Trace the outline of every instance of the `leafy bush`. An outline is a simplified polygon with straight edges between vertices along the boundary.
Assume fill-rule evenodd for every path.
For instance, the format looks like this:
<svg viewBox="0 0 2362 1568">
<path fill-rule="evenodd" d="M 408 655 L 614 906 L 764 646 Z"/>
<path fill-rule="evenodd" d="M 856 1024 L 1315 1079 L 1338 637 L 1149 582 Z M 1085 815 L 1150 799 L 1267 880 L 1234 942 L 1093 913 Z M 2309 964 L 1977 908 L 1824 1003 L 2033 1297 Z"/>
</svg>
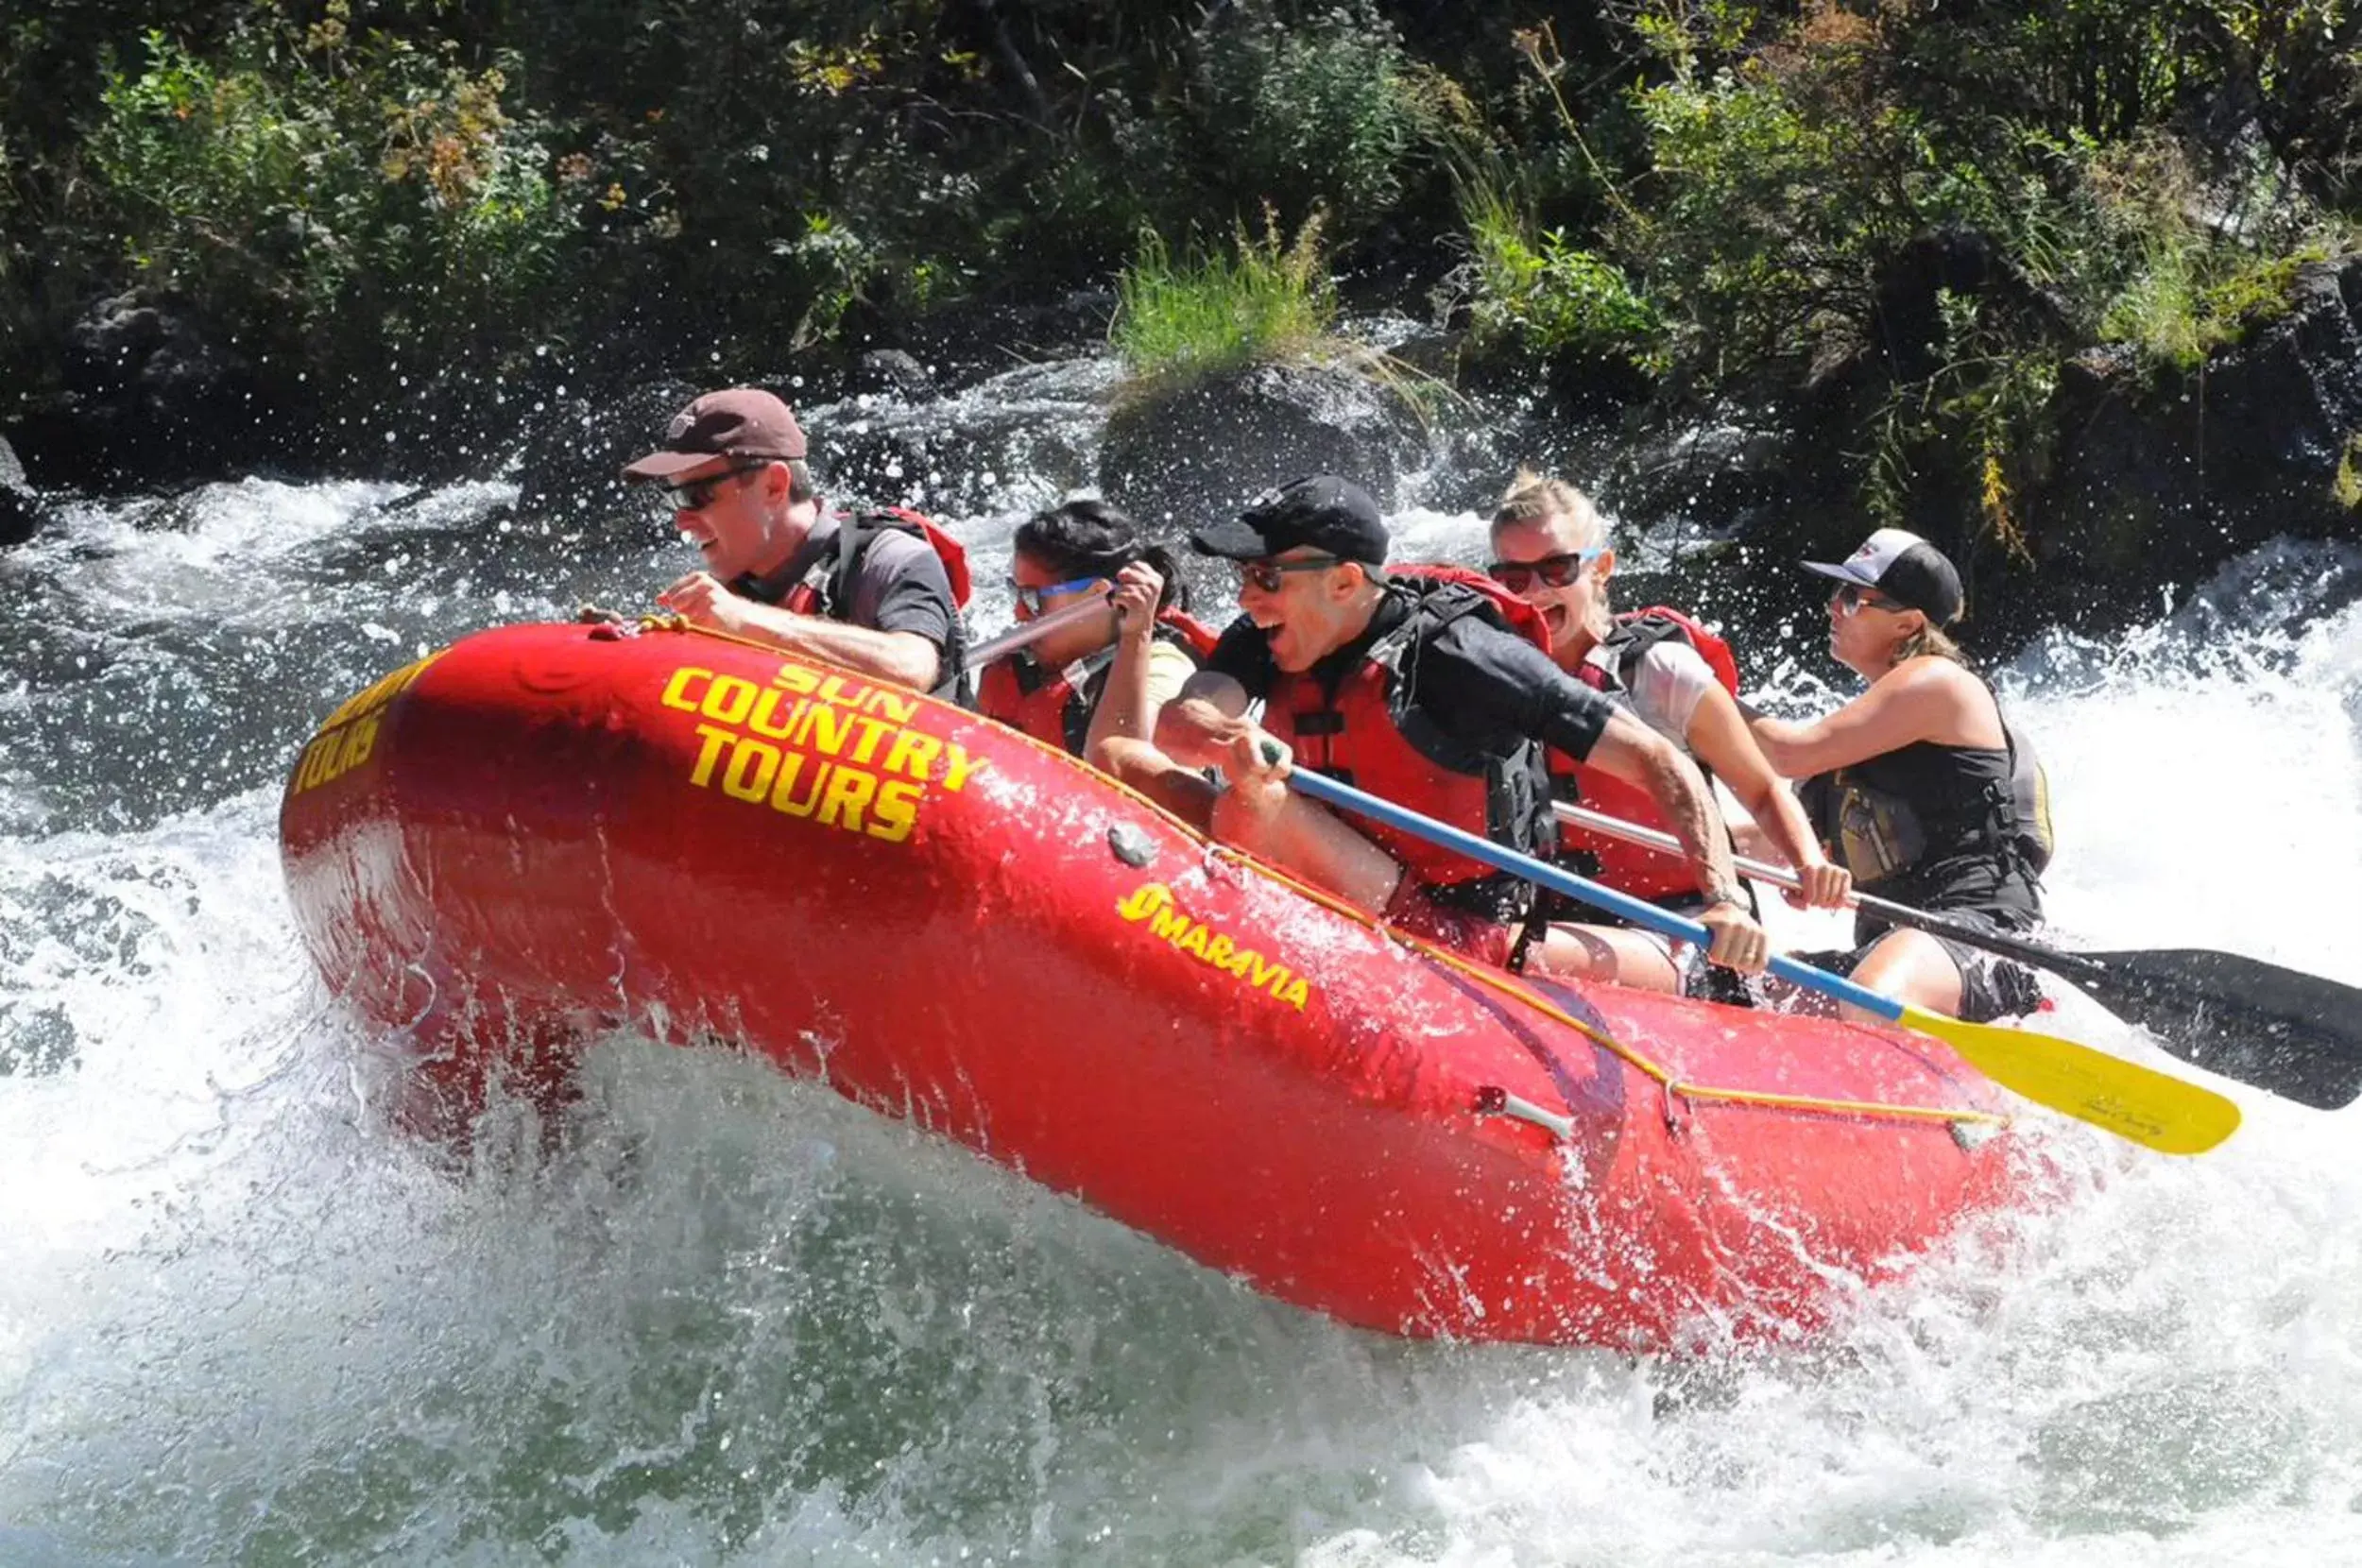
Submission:
<svg viewBox="0 0 2362 1568">
<path fill-rule="evenodd" d="M 140 281 L 195 296 L 263 345 L 341 342 L 345 352 L 369 357 L 390 347 L 435 353 L 514 328 L 554 269 L 573 229 L 538 126 L 514 120 L 502 108 L 508 78 L 499 67 L 477 72 L 381 35 L 354 44 L 338 26 L 311 33 L 310 69 L 272 69 L 260 55 L 212 62 L 160 33 L 148 34 L 138 68 L 111 67 L 103 93 L 103 119 L 90 141 L 90 158 L 122 220 L 127 254 Z"/>
<path fill-rule="evenodd" d="M 1614 263 L 1570 243 L 1563 228 L 1534 233 L 1532 219 L 1494 185 L 1476 180 L 1463 185 L 1460 204 L 1473 256 L 1463 273 L 1472 330 L 1481 344 L 1508 344 L 1532 354 L 1626 361 L 1649 368 L 1660 365 L 1664 325 L 1655 309 Z"/>
<path fill-rule="evenodd" d="M 1608 240 L 1669 321 L 1669 357 L 1686 383 L 1710 388 L 1753 377 L 1816 378 L 1842 366 L 1874 364 L 1889 387 L 1872 417 L 1861 469 L 1863 497 L 1883 519 L 1900 521 L 1933 493 L 1961 497 L 2007 544 L 2022 526 L 2010 503 L 2046 465 L 2047 407 L 2064 353 L 2080 344 L 2124 342 L 2154 369 L 2185 368 L 2285 299 L 2296 264 L 2328 245 L 2321 217 L 2266 158 L 2218 149 L 2201 162 L 2170 123 L 2226 81 L 2230 68 L 2182 10 L 2106 0 L 2013 7 L 1884 9 L 1873 13 L 1813 6 L 1790 23 L 1746 5 L 1648 10 L 1643 23 L 1670 73 L 1634 94 L 1648 138 L 1649 169 L 1608 225 Z"/>
<path fill-rule="evenodd" d="M 1288 221 L 1300 222 L 1320 211 L 1333 230 L 1355 236 L 1384 221 L 1402 201 L 1417 162 L 1430 148 L 1440 123 L 1457 111 L 1434 77 L 1408 60 L 1395 31 L 1367 5 L 1356 5 L 1284 26 L 1265 6 L 1249 7 L 1242 21 L 1211 39 L 1202 69 L 1205 101 L 1193 140 L 1207 186 L 1253 203 L 1272 203 Z"/>
<path fill-rule="evenodd" d="M 1267 212 L 1261 236 L 1239 228 L 1231 253 L 1191 252 L 1176 258 L 1155 232 L 1143 234 L 1137 256 L 1119 280 L 1119 308 L 1110 331 L 1110 339 L 1137 381 L 1169 383 L 1254 364 L 1318 354 L 1329 342 L 1337 310 L 1332 283 L 1322 258 L 1318 217 L 1304 222 L 1292 241 L 1282 241 L 1275 214 Z"/>
</svg>

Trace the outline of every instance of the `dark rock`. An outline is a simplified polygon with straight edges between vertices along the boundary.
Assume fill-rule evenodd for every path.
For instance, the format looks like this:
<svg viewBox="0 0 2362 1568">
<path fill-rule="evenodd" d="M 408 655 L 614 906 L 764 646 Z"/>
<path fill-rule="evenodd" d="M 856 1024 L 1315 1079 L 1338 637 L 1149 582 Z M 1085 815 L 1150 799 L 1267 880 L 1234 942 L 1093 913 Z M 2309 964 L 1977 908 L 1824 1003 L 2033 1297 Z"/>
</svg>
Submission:
<svg viewBox="0 0 2362 1568">
<path fill-rule="evenodd" d="M 132 293 L 98 300 L 69 329 L 60 367 L 63 397 L 26 417 L 17 433 L 27 466 L 40 485 L 119 491 L 211 477 L 258 465 L 300 444 L 299 434 L 260 397 L 253 366 L 179 304 Z"/>
<path fill-rule="evenodd" d="M 2341 476 L 2362 417 L 2362 262 L 2307 266 L 2297 279 L 2289 311 L 2191 373 L 2150 383 L 2131 374 L 2128 362 L 2102 354 L 2080 355 L 2062 377 L 2051 415 L 2061 444 L 2050 482 L 2027 509 L 2035 588 L 2045 613 L 2077 614 L 2130 601 L 2152 602 L 2146 589 L 2202 578 L 2225 558 L 2280 536 L 2351 537 L 2360 521 Z"/>
<path fill-rule="evenodd" d="M 1266 366 L 1194 382 L 1172 393 L 1148 395 L 1120 402 L 1108 420 L 1099 462 L 1099 486 L 1108 498 L 1143 520 L 1194 528 L 1234 514 L 1258 494 L 1275 485 L 1311 473 L 1336 473 L 1363 486 L 1384 504 L 1392 503 L 1405 471 L 1427 462 L 1431 433 L 1397 391 L 1353 369 L 1331 366 Z"/>
<path fill-rule="evenodd" d="M 2159 590 L 2204 582 L 2225 562 L 2279 537 L 2352 538 L 2362 533 L 2362 257 L 2303 268 L 2285 312 L 2186 374 L 2158 372 L 2129 346 L 2088 346 L 2064 361 L 2034 443 L 2014 454 L 2005 529 L 1987 518 L 1977 472 L 1955 444 L 1923 443 L 1903 452 L 1899 521 L 1942 547 L 1960 568 L 1968 592 L 1971 634 L 1986 652 L 2052 623 L 2102 632 L 2159 603 Z M 1634 532 L 1671 529 L 1674 541 L 1729 540 L 1760 584 L 1763 611 L 1774 621 L 1806 611 L 1817 589 L 1784 568 L 1797 558 L 1839 559 L 1877 521 L 1862 500 L 1862 455 L 1878 448 L 1898 356 L 1893 344 L 1876 347 L 1807 381 L 1755 386 L 1740 403 L 1698 414 L 1664 407 L 1641 411 L 1600 486 L 1600 500 Z M 2042 310 L 1967 249 L 1931 246 L 1914 254 L 1917 283 L 1980 287 L 2020 309 Z"/>
<path fill-rule="evenodd" d="M 1601 486 L 1600 500 L 1626 524 L 1643 529 L 1679 522 L 1691 532 L 1720 537 L 1741 532 L 1790 495 L 1789 436 L 1769 411 L 1722 409 L 1690 421 L 1639 428 L 1617 455 Z"/>
<path fill-rule="evenodd" d="M 1049 302 L 961 298 L 881 332 L 883 347 L 904 349 L 929 368 L 931 382 L 948 390 L 1005 372 L 1014 362 L 1038 362 L 1080 356 L 1104 349 L 1117 300 L 1111 290 L 1079 290 Z"/>
<path fill-rule="evenodd" d="M 11 447 L 4 437 L 0 437 L 0 548 L 28 540 L 38 530 L 43 518 L 40 504 Z"/>
<path fill-rule="evenodd" d="M 870 349 L 859 357 L 853 386 L 858 393 L 895 398 L 907 402 L 929 401 L 943 396 L 930 373 L 913 354 L 898 349 Z"/>
<path fill-rule="evenodd" d="M 0 549 L 27 541 L 39 531 L 43 519 L 41 509 L 29 492 L 0 486 Z"/>
<path fill-rule="evenodd" d="M 520 462 L 519 514 L 575 525 L 610 525 L 621 520 L 634 524 L 653 515 L 622 480 L 622 467 L 659 446 L 672 417 L 705 389 L 679 382 L 657 381 L 610 397 L 556 396 L 530 420 Z"/>
</svg>

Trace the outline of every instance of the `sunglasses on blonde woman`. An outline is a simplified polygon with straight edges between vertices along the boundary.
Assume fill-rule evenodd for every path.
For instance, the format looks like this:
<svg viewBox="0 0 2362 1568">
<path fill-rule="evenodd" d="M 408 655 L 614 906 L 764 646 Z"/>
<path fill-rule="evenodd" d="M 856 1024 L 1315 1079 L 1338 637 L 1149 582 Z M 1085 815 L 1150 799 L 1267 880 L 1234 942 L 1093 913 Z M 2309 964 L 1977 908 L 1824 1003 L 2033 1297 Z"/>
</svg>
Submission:
<svg viewBox="0 0 2362 1568">
<path fill-rule="evenodd" d="M 1569 586 L 1584 567 L 1604 552 L 1600 547 L 1575 552 L 1555 554 L 1526 562 L 1494 561 L 1486 568 L 1487 574 L 1513 593 L 1521 594 L 1530 590 L 1536 581 L 1548 588 L 1560 588 Z"/>
</svg>

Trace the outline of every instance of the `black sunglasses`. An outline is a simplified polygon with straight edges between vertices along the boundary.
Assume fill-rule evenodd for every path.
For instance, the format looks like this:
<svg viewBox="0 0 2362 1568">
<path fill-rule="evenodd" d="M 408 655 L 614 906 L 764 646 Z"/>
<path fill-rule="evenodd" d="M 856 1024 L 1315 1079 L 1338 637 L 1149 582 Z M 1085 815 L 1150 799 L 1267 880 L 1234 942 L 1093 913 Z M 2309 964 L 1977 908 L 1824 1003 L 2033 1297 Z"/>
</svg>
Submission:
<svg viewBox="0 0 2362 1568">
<path fill-rule="evenodd" d="M 1557 589 L 1569 586 L 1586 565 L 1603 553 L 1600 547 L 1573 552 L 1555 554 L 1526 562 L 1493 561 L 1486 569 L 1488 574 L 1513 593 L 1521 594 L 1529 591 L 1537 579 L 1544 586 Z"/>
<path fill-rule="evenodd" d="M 711 505 L 718 498 L 726 483 L 767 467 L 769 460 L 742 464 L 697 481 L 667 487 L 659 498 L 661 506 L 669 513 L 680 511 L 698 512 Z"/>
<path fill-rule="evenodd" d="M 1291 560 L 1266 559 L 1234 561 L 1243 586 L 1251 586 L 1265 593 L 1277 593 L 1282 588 L 1286 573 L 1324 570 L 1344 564 L 1339 556 L 1323 555 Z"/>
<path fill-rule="evenodd" d="M 1844 614 L 1852 615 L 1864 606 L 1889 612 L 1900 612 L 1912 607 L 1858 585 L 1849 583 L 1840 585 L 1835 590 L 1833 597 Z"/>
</svg>

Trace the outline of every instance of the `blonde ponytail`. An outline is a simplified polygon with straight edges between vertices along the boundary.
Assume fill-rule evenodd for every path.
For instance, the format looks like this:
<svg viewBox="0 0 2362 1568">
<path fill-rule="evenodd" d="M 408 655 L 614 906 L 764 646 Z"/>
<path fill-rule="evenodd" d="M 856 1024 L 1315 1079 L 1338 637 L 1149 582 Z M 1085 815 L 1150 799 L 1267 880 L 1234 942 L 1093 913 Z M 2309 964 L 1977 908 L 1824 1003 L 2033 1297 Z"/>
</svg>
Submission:
<svg viewBox="0 0 2362 1568">
<path fill-rule="evenodd" d="M 1553 516 L 1565 516 L 1575 525 L 1580 549 L 1604 548 L 1608 543 L 1608 528 L 1589 498 L 1576 486 L 1560 479 L 1543 476 L 1532 469 L 1521 468 L 1497 504 L 1490 523 L 1495 531 L 1506 526 L 1537 524 Z"/>
</svg>

